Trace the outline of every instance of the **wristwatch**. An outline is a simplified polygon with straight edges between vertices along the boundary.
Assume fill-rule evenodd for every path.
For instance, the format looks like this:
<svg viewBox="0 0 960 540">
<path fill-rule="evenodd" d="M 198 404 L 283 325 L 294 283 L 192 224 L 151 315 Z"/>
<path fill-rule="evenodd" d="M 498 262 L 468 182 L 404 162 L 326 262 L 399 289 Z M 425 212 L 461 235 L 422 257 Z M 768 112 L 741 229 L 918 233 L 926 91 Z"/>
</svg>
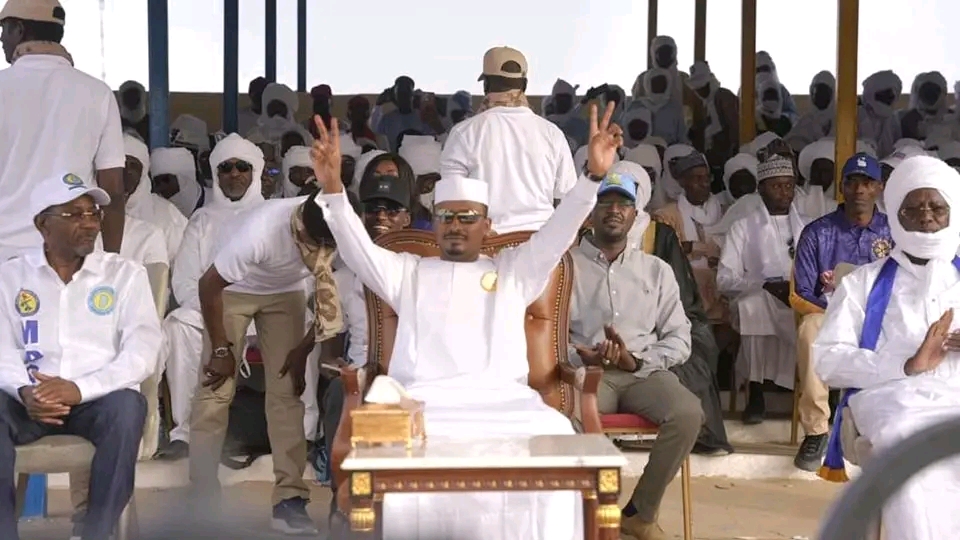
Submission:
<svg viewBox="0 0 960 540">
<path fill-rule="evenodd" d="M 213 348 L 212 353 L 213 358 L 224 358 L 228 356 L 231 351 L 230 347 L 232 347 L 233 343 L 229 343 L 226 345 Z"/>
<path fill-rule="evenodd" d="M 638 355 L 631 353 L 631 355 L 634 359 L 636 364 L 636 368 L 633 372 L 635 373 L 641 370 L 646 360 Z"/>
<path fill-rule="evenodd" d="M 598 183 L 604 180 L 605 176 L 600 176 L 592 174 L 589 170 L 587 165 L 585 164 L 582 170 L 582 174 L 592 181 Z"/>
</svg>

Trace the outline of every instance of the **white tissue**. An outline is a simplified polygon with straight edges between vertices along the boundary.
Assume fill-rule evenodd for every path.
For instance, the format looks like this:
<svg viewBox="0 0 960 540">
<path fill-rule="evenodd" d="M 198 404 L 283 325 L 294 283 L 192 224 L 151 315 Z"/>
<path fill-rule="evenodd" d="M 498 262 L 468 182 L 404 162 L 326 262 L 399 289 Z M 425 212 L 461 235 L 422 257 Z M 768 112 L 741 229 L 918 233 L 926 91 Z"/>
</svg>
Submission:
<svg viewBox="0 0 960 540">
<path fill-rule="evenodd" d="M 411 399 L 410 396 L 399 382 L 389 376 L 381 375 L 374 379 L 364 401 L 368 403 L 387 404 L 400 404 L 402 401 Z"/>
</svg>

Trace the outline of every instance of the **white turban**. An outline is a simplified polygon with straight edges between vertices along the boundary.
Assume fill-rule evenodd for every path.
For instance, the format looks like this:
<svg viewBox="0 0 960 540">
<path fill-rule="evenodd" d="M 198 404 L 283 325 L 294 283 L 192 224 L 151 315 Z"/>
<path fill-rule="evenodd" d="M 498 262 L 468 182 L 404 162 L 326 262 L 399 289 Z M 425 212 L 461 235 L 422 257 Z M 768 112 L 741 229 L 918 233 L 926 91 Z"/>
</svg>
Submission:
<svg viewBox="0 0 960 540">
<path fill-rule="evenodd" d="M 663 166 L 658 149 L 654 146 L 650 144 L 640 144 L 626 151 L 624 155 L 624 160 L 638 164 L 643 167 L 652 169 L 654 172 L 653 178 L 647 179 L 656 185 L 659 181 L 663 171 Z"/>
<path fill-rule="evenodd" d="M 756 77 L 756 97 L 757 111 L 764 116 L 771 118 L 778 118 L 782 115 L 783 103 L 781 91 L 781 85 L 778 79 L 774 73 L 758 73 Z M 773 98 L 765 98 L 765 94 L 772 90 L 771 94 L 776 94 Z"/>
<path fill-rule="evenodd" d="M 135 158 L 142 164 L 142 171 L 139 183 L 135 191 L 128 196 L 125 208 L 126 212 L 131 215 L 138 215 L 142 213 L 145 208 L 149 203 L 149 199 L 152 195 L 152 186 L 149 174 L 151 165 L 148 147 L 138 138 L 125 133 L 123 137 L 124 142 L 125 154 Z"/>
<path fill-rule="evenodd" d="M 287 108 L 287 119 L 293 121 L 295 113 L 299 110 L 299 100 L 296 93 L 286 85 L 275 83 L 270 83 L 265 88 L 262 95 L 262 114 L 266 115 L 267 105 L 274 101 L 279 101 L 284 103 Z"/>
<path fill-rule="evenodd" d="M 196 164 L 194 156 L 188 149 L 179 147 L 158 148 L 153 151 L 150 162 L 151 175 L 155 177 L 159 175 L 168 174 L 174 175 L 178 178 L 179 192 L 169 199 L 185 217 L 189 218 L 196 208 L 200 197 L 201 187 L 196 178 Z"/>
<path fill-rule="evenodd" d="M 881 164 L 886 164 L 895 169 L 897 167 L 906 159 L 910 157 L 921 156 L 926 156 L 930 154 L 919 146 L 908 145 L 904 145 L 888 156 L 881 161 Z"/>
<path fill-rule="evenodd" d="M 960 174 L 954 169 L 939 159 L 928 156 L 918 156 L 905 159 L 891 174 L 884 191 L 884 203 L 890 214 L 889 224 L 896 251 L 904 251 L 918 258 L 950 261 L 956 256 L 960 243 Z M 911 231 L 905 231 L 900 221 L 899 210 L 905 198 L 910 192 L 924 188 L 932 188 L 938 191 L 950 207 L 951 214 L 948 226 L 934 233 Z"/>
<path fill-rule="evenodd" d="M 643 166 L 627 160 L 616 163 L 612 168 L 612 172 L 631 175 L 636 181 L 637 189 L 636 204 L 636 217 L 633 225 L 628 233 L 628 243 L 632 249 L 641 249 L 644 234 L 651 221 L 650 215 L 646 209 L 652 197 L 652 188 L 649 176 Z"/>
<path fill-rule="evenodd" d="M 289 175 L 290 170 L 294 167 L 303 167 L 312 168 L 312 161 L 310 155 L 311 148 L 303 146 L 294 146 L 289 148 L 282 161 L 282 170 L 281 191 L 282 197 L 287 198 L 298 196 L 302 188 L 293 184 L 290 180 Z"/>
<path fill-rule="evenodd" d="M 121 118 L 134 123 L 138 123 L 145 118 L 148 112 L 147 93 L 143 85 L 139 82 L 130 80 L 123 83 L 118 90 L 118 103 L 120 107 Z M 139 95 L 138 107 L 130 109 L 124 104 L 122 95 L 130 90 L 136 90 Z"/>
<path fill-rule="evenodd" d="M 229 207 L 236 210 L 238 204 L 245 208 L 263 201 L 261 178 L 265 164 L 262 150 L 255 144 L 234 133 L 219 141 L 211 153 L 209 161 L 214 178 L 214 185 L 212 191 L 212 200 L 206 204 L 215 207 Z M 252 183 L 239 201 L 231 201 L 224 195 L 219 186 L 219 177 L 217 170 L 220 164 L 231 159 L 236 159 L 246 161 L 252 165 Z"/>
<path fill-rule="evenodd" d="M 805 147 L 800 153 L 798 157 L 798 166 L 800 174 L 805 180 L 809 182 L 813 162 L 818 159 L 827 159 L 833 162 L 835 158 L 835 141 L 830 138 L 825 138 L 817 141 Z"/>
<path fill-rule="evenodd" d="M 724 166 L 723 181 L 728 192 L 730 188 L 730 179 L 732 175 L 739 171 L 744 170 L 748 172 L 756 179 L 758 162 L 757 158 L 751 154 L 745 153 L 740 153 L 727 160 Z"/>
<path fill-rule="evenodd" d="M 652 112 L 646 108 L 637 106 L 630 109 L 622 114 L 618 122 L 623 131 L 624 144 L 627 148 L 631 148 L 639 144 L 651 135 L 653 129 Z M 640 120 L 647 125 L 647 131 L 645 139 L 635 139 L 631 137 L 629 129 L 630 123 L 636 120 Z"/>
<path fill-rule="evenodd" d="M 902 80 L 892 71 L 887 70 L 877 72 L 871 75 L 864 80 L 862 85 L 863 89 L 862 99 L 864 103 L 876 116 L 885 118 L 893 114 L 896 104 L 896 100 L 900 95 L 902 91 Z M 876 100 L 876 94 L 887 89 L 893 90 L 895 100 L 893 104 L 889 105 Z"/>
<path fill-rule="evenodd" d="M 201 152 L 209 151 L 210 147 L 208 124 L 194 115 L 184 114 L 177 117 L 170 127 L 171 131 L 171 140 L 176 145 L 186 146 L 196 148 Z"/>
<path fill-rule="evenodd" d="M 408 135 L 403 137 L 403 141 L 398 151 L 399 156 L 405 160 L 412 168 L 415 176 L 419 176 L 434 173 L 439 173 L 440 169 L 442 146 L 433 136 L 427 135 L 420 136 Z"/>
<path fill-rule="evenodd" d="M 462 177 L 448 177 L 440 180 L 435 186 L 435 204 L 438 204 L 449 201 L 465 201 L 474 202 L 487 205 L 489 197 L 489 184 L 480 180 L 473 179 Z"/>
<path fill-rule="evenodd" d="M 764 148 L 774 141 L 780 138 L 776 133 L 769 131 L 762 133 L 756 137 L 752 141 L 741 146 L 738 153 L 748 153 L 756 156 L 760 149 Z"/>
<path fill-rule="evenodd" d="M 663 165 L 663 171 L 661 180 L 656 187 L 660 191 L 670 200 L 677 200 L 684 192 L 678 181 L 674 178 L 669 166 L 670 161 L 675 158 L 686 156 L 696 151 L 692 146 L 684 144 L 674 144 L 667 148 L 664 154 Z"/>
</svg>

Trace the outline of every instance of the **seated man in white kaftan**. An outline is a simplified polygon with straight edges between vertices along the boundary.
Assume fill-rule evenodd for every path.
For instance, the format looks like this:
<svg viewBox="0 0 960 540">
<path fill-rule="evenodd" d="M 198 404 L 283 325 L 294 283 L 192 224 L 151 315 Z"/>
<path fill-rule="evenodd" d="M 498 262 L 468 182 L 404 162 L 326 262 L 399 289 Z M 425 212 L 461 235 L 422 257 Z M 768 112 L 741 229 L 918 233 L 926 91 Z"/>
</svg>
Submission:
<svg viewBox="0 0 960 540">
<path fill-rule="evenodd" d="M 524 323 L 525 309 L 541 295 L 553 272 L 595 204 L 598 185 L 612 165 L 622 140 L 621 129 L 610 121 L 614 108 L 611 103 L 599 124 L 595 107 L 591 108 L 590 156 L 584 175 L 565 197 L 548 222 L 523 245 L 501 251 L 494 259 L 481 254 L 481 247 L 492 226 L 487 214 L 488 183 L 454 176 L 436 183 L 433 227 L 443 255 L 439 258 L 392 252 L 375 245 L 349 204 L 340 178 L 339 135 L 335 120 L 330 131 L 317 122 L 321 136 L 314 144 L 314 170 L 324 195 L 317 197 L 343 260 L 359 279 L 398 314 L 397 336 L 388 374 L 405 386 L 413 398 L 425 401 L 425 420 L 429 436 L 479 438 L 513 435 L 573 434 L 573 427 L 564 415 L 545 404 L 540 395 L 526 384 L 529 370 Z M 384 504 L 385 539 L 454 538 L 460 540 L 529 539 L 556 540 L 581 538 L 582 505 L 576 492 L 518 493 L 495 494 L 385 495 Z"/>
<path fill-rule="evenodd" d="M 736 363 L 738 385 L 743 380 L 749 380 L 749 397 L 742 419 L 745 424 L 757 424 L 763 421 L 765 410 L 763 387 L 765 381 L 771 381 L 781 387 L 793 389 L 796 366 L 796 324 L 789 300 L 791 274 L 796 242 L 807 221 L 793 204 L 795 194 L 796 178 L 793 161 L 778 155 L 774 155 L 758 165 L 757 174 L 759 194 L 763 203 L 761 208 L 734 223 L 726 236 L 717 272 L 717 289 L 731 298 L 731 323 L 741 336 L 741 344 Z"/>
<path fill-rule="evenodd" d="M 960 175 L 943 161 L 927 156 L 908 157 L 890 176 L 884 195 L 886 207 L 894 212 L 888 221 L 895 245 L 889 257 L 862 266 L 842 279 L 826 310 L 824 323 L 813 346 L 814 370 L 830 386 L 847 388 L 838 409 L 825 464 L 820 476 L 842 481 L 843 458 L 839 442 L 840 422 L 854 421 L 860 434 L 868 439 L 877 453 L 885 451 L 922 429 L 960 416 L 960 334 L 954 321 L 960 302 L 960 220 L 951 215 L 954 206 L 960 207 Z M 951 458 L 928 467 L 907 481 L 885 505 L 881 515 L 886 540 L 937 540 L 957 537 L 960 525 L 960 458 Z M 847 403 L 852 419 L 841 413 Z"/>
</svg>

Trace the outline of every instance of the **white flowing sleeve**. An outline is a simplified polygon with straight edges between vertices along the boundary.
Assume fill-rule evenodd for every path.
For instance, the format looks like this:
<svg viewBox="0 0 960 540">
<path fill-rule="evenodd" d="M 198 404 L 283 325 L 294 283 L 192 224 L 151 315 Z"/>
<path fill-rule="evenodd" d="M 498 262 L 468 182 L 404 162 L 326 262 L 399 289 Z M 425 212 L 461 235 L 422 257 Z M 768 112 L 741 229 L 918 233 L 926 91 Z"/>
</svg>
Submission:
<svg viewBox="0 0 960 540">
<path fill-rule="evenodd" d="M 509 265 L 511 274 L 521 288 L 522 293 L 527 304 L 531 303 L 541 295 L 553 271 L 565 253 L 573 246 L 580 228 L 596 204 L 599 182 L 594 182 L 582 175 L 575 185 L 563 198 L 554 212 L 544 225 L 527 241 L 503 254 L 511 258 Z"/>
<path fill-rule="evenodd" d="M 171 289 L 179 305 L 192 307 L 199 311 L 198 281 L 206 269 L 202 267 L 201 238 L 203 233 L 200 220 L 195 219 L 190 221 L 184 232 L 182 241 L 173 263 L 171 275 Z"/>
<path fill-rule="evenodd" d="M 418 258 L 412 254 L 396 253 L 378 246 L 373 242 L 350 203 L 345 192 L 317 196 L 315 202 L 323 211 L 324 216 L 337 244 L 338 253 L 348 268 L 354 272 L 359 280 L 377 295 L 385 301 L 398 313 L 403 283 L 415 270 Z"/>
<path fill-rule="evenodd" d="M 898 336 L 888 340 L 876 351 L 860 348 L 859 343 L 864 323 L 866 302 L 869 292 L 867 277 L 875 277 L 876 271 L 869 273 L 865 267 L 844 278 L 828 304 L 822 326 L 812 348 L 814 369 L 819 378 L 829 386 L 840 388 L 867 388 L 907 377 L 904 371 L 904 364 L 916 351 L 916 341 L 906 336 Z"/>
<path fill-rule="evenodd" d="M 732 295 L 753 291 L 762 288 L 763 280 L 747 279 L 746 270 L 743 262 L 744 258 L 743 248 L 747 242 L 746 222 L 741 219 L 734 223 L 725 237 L 717 272 L 717 288 L 722 293 Z"/>
</svg>

